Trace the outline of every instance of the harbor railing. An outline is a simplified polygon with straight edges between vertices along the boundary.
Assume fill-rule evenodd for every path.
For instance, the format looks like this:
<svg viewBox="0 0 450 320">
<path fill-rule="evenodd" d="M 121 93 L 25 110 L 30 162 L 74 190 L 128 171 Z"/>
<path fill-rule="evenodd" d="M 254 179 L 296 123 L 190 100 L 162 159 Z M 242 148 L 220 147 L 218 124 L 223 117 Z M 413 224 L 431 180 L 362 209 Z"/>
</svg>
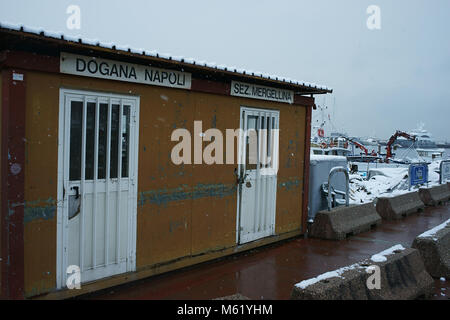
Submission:
<svg viewBox="0 0 450 320">
<path fill-rule="evenodd" d="M 343 167 L 335 167 L 330 170 L 330 171 L 328 179 L 328 211 L 331 211 L 332 207 L 332 190 L 331 179 L 333 175 L 339 172 L 343 172 L 345 174 L 346 180 L 346 188 L 345 195 L 346 207 L 350 206 L 349 205 L 349 174 L 347 169 Z M 344 193 L 334 189 L 334 193 L 340 194 L 344 195 Z"/>
</svg>

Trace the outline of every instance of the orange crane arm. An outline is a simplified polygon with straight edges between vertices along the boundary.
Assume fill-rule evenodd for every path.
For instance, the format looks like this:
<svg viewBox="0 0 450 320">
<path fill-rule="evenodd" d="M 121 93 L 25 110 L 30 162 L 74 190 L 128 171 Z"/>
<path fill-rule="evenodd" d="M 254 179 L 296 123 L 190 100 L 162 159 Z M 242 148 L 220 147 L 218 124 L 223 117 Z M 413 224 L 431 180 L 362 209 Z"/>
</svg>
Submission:
<svg viewBox="0 0 450 320">
<path fill-rule="evenodd" d="M 392 146 L 395 142 L 399 136 L 401 136 L 409 140 L 415 141 L 416 139 L 416 137 L 404 132 L 397 130 L 394 135 L 392 135 L 388 142 L 386 146 L 386 150 L 387 150 L 385 162 L 388 163 L 389 163 L 389 159 L 392 158 Z"/>
<path fill-rule="evenodd" d="M 359 148 L 363 151 L 364 151 L 365 155 L 368 155 L 369 152 L 368 149 L 361 144 L 356 141 L 353 140 L 348 137 L 342 136 L 344 137 L 341 137 L 345 139 Z"/>
<path fill-rule="evenodd" d="M 364 151 L 365 155 L 368 155 L 368 149 L 359 143 L 358 142 L 349 140 L 349 141 L 355 145 L 363 151 Z"/>
</svg>

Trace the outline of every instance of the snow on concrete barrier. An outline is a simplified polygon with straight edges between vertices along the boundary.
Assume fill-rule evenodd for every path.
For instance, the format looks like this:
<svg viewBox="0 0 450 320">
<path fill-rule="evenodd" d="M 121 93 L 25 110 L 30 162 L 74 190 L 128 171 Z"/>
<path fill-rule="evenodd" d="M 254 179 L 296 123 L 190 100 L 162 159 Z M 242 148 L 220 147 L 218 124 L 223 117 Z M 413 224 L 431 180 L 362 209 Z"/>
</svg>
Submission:
<svg viewBox="0 0 450 320">
<path fill-rule="evenodd" d="M 423 210 L 425 206 L 423 202 L 420 197 L 418 192 L 414 192 L 392 197 L 382 197 L 377 200 L 376 209 L 382 218 L 386 220 L 398 220 L 402 218 L 417 212 Z"/>
<path fill-rule="evenodd" d="M 369 204 L 357 205 L 352 205 L 348 207 L 340 207 L 334 208 L 330 211 L 326 211 L 326 210 L 318 212 L 310 229 L 309 237 L 334 240 L 341 240 L 345 239 L 349 236 L 368 231 L 381 224 L 381 218 L 377 212 L 373 203 L 367 203 Z"/>
<path fill-rule="evenodd" d="M 412 246 L 419 250 L 424 262 L 426 268 L 432 277 L 437 278 L 450 278 L 450 219 L 444 223 L 418 236 L 414 241 Z"/>
<path fill-rule="evenodd" d="M 291 299 L 298 300 L 405 300 L 430 297 L 433 293 L 434 281 L 426 270 L 418 250 L 414 249 L 405 249 L 400 244 L 375 255 L 371 258 L 350 266 L 320 275 L 315 278 L 303 281 L 295 285 L 291 294 Z"/>
<path fill-rule="evenodd" d="M 448 187 L 444 184 L 442 185 L 441 185 L 429 188 L 420 188 L 419 190 L 419 194 L 423 202 L 428 206 L 435 206 L 443 204 L 449 200 L 450 200 L 450 191 Z"/>
</svg>

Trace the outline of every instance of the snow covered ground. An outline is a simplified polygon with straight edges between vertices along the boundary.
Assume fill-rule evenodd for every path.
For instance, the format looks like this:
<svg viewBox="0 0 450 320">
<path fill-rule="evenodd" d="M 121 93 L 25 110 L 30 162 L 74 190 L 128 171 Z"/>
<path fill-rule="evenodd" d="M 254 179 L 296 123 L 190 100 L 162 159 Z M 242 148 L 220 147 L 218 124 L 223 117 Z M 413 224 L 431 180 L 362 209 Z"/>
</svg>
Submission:
<svg viewBox="0 0 450 320">
<path fill-rule="evenodd" d="M 369 178 L 368 180 L 365 174 L 354 174 L 350 175 L 350 203 L 356 204 L 372 202 L 376 197 L 384 197 L 395 196 L 406 193 L 416 191 L 421 186 L 413 186 L 410 191 L 408 190 L 409 186 L 408 179 L 408 168 L 378 168 L 370 171 Z M 429 166 L 429 186 L 438 185 L 439 183 L 439 172 L 440 161 L 434 161 Z"/>
</svg>

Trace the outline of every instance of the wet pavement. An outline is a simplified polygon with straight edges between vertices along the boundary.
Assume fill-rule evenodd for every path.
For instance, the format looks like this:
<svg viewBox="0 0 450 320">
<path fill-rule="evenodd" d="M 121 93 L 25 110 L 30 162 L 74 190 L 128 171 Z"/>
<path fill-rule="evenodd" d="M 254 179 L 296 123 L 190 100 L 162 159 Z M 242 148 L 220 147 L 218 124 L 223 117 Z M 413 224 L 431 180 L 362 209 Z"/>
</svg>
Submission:
<svg viewBox="0 0 450 320">
<path fill-rule="evenodd" d="M 341 267 L 361 261 L 396 244 L 401 244 L 405 247 L 410 247 L 416 236 L 450 219 L 450 205 L 433 208 L 427 207 L 424 212 L 411 216 L 399 221 L 383 221 L 382 225 L 371 231 L 354 236 L 342 241 L 331 241 L 299 238 L 207 263 L 153 277 L 100 292 L 81 297 L 85 299 L 179 299 L 183 300 L 198 299 L 212 299 L 232 295 L 238 293 L 255 300 L 264 299 L 289 299 L 292 288 L 298 282 Z M 437 279 L 434 299 L 450 300 L 450 281 Z"/>
</svg>

